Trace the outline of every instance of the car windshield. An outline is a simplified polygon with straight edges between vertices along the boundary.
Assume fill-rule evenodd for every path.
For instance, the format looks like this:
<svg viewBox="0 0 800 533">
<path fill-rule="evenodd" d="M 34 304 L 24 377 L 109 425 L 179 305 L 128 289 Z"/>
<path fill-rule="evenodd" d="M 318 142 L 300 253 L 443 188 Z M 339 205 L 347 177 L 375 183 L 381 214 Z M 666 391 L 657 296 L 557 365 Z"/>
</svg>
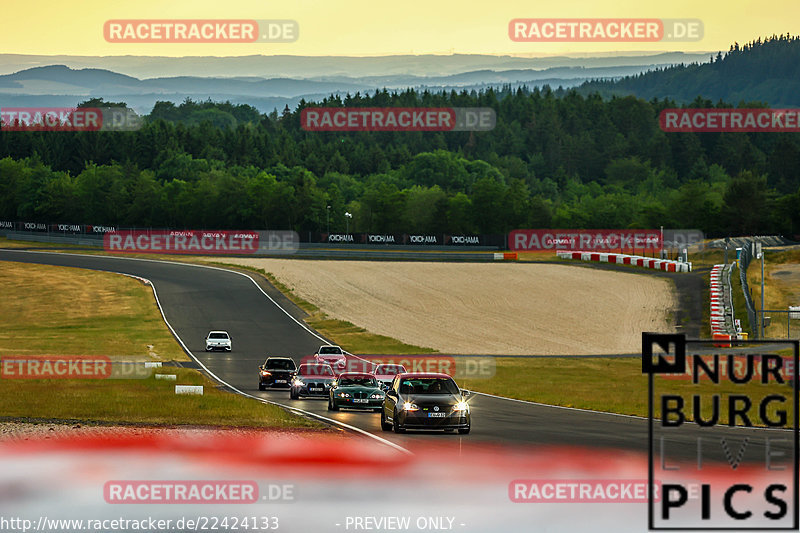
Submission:
<svg viewBox="0 0 800 533">
<path fill-rule="evenodd" d="M 334 375 L 333 371 L 330 366 L 326 365 L 301 365 L 299 371 L 299 375 L 310 376 L 333 377 Z"/>
<path fill-rule="evenodd" d="M 320 356 L 321 355 L 337 355 L 341 354 L 341 352 L 340 348 L 336 347 L 321 347 L 319 351 Z"/>
<path fill-rule="evenodd" d="M 421 395 L 430 394 L 459 394 L 459 390 L 453 379 L 439 378 L 415 378 L 411 379 L 403 379 L 400 385 L 400 393 Z"/>
<path fill-rule="evenodd" d="M 407 370 L 402 365 L 379 365 L 376 369 L 375 374 L 382 375 L 395 375 L 401 373 L 403 373 Z"/>
<path fill-rule="evenodd" d="M 268 359 L 265 364 L 265 368 L 269 369 L 282 370 L 295 370 L 295 365 L 293 361 L 289 359 Z"/>
<path fill-rule="evenodd" d="M 343 376 L 339 378 L 338 385 L 341 386 L 358 386 L 377 387 L 377 383 L 374 377 L 370 376 L 363 375 L 359 376 L 355 375 L 349 376 Z"/>
<path fill-rule="evenodd" d="M 208 338 L 215 339 L 228 339 L 228 337 L 227 333 L 210 333 Z"/>
</svg>

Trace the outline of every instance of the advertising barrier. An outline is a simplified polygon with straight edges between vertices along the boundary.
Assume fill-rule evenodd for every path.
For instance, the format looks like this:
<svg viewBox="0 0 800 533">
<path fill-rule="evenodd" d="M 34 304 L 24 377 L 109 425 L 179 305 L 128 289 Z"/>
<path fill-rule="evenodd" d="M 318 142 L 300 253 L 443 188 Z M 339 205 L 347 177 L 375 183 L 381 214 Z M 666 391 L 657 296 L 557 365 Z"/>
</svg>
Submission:
<svg viewBox="0 0 800 533">
<path fill-rule="evenodd" d="M 443 246 L 483 246 L 501 248 L 506 248 L 506 240 L 505 235 L 462 235 L 413 233 L 394 234 L 360 233 L 309 233 L 303 236 L 303 242 L 339 244 L 376 245 Z"/>
<path fill-rule="evenodd" d="M 609 252 L 617 250 L 631 250 L 656 251 L 662 249 L 661 230 L 555 230 L 535 229 L 527 230 L 521 229 L 512 231 L 509 235 L 509 248 L 514 251 L 582 250 L 600 252 Z"/>
</svg>

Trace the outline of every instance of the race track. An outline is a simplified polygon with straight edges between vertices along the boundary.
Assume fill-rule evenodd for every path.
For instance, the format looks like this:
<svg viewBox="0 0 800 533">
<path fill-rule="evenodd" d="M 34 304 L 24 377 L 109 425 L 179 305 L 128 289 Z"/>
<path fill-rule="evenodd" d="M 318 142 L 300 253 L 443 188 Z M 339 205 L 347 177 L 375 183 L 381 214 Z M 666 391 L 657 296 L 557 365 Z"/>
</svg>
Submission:
<svg viewBox="0 0 800 533">
<path fill-rule="evenodd" d="M 538 446 L 606 448 L 647 454 L 647 421 L 640 418 L 547 406 L 477 394 L 470 401 L 472 416 L 472 432 L 468 435 L 411 432 L 400 435 L 381 431 L 377 413 L 349 411 L 330 413 L 324 400 L 311 399 L 291 401 L 287 390 L 257 391 L 257 368 L 267 354 L 292 356 L 296 361 L 313 352 L 323 341 L 296 319 L 302 314 L 263 279 L 226 270 L 171 262 L 131 259 L 116 257 L 6 250 L 0 250 L 0 261 L 13 261 L 81 268 L 122 273 L 146 278 L 154 284 L 165 317 L 193 357 L 221 380 L 242 392 L 340 421 L 410 450 L 433 443 L 457 451 L 464 447 L 490 443 Z M 213 328 L 230 331 L 234 348 L 231 353 L 207 353 L 204 349 L 204 335 Z M 760 430 L 720 430 L 734 432 L 738 438 Z M 678 440 L 694 438 L 690 428 L 686 428 Z M 753 444 L 753 456 L 765 453 Z M 691 444 L 679 448 L 691 450 Z"/>
</svg>

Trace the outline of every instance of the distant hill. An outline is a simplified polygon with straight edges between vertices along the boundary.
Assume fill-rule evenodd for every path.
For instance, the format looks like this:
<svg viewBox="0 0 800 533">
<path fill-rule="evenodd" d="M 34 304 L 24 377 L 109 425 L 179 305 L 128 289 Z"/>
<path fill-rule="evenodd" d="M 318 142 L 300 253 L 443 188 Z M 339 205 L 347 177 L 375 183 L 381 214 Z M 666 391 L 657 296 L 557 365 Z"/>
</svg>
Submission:
<svg viewBox="0 0 800 533">
<path fill-rule="evenodd" d="M 208 68 L 199 68 L 193 61 L 199 58 L 138 58 L 137 71 L 158 72 L 169 70 L 170 76 L 141 77 L 95 67 L 76 67 L 74 59 L 58 64 L 28 68 L 10 74 L 0 75 L 0 106 L 69 106 L 90 98 L 103 98 L 108 101 L 123 101 L 140 113 L 149 113 L 157 101 L 169 101 L 177 104 L 187 99 L 198 101 L 209 100 L 252 105 L 262 112 L 295 108 L 300 100 L 317 101 L 328 96 L 372 92 L 378 89 L 401 90 L 409 88 L 437 91 L 479 91 L 491 87 L 574 87 L 590 79 L 631 75 L 691 56 L 678 53 L 613 57 L 559 58 L 523 58 L 488 56 L 393 56 L 377 58 L 328 58 L 329 62 L 321 62 L 322 58 L 296 57 L 290 63 L 285 56 L 259 56 L 236 58 L 207 58 Z M 131 58 L 95 58 L 82 64 L 107 63 L 120 66 Z M 10 61 L 21 61 L 20 56 L 0 55 L 0 67 Z M 187 75 L 182 72 L 196 70 L 199 75 Z M 402 58 L 406 59 L 405 70 L 401 70 Z M 164 66 L 177 67 L 171 71 Z"/>
<path fill-rule="evenodd" d="M 647 100 L 654 98 L 669 98 L 681 103 L 690 103 L 699 96 L 714 103 L 720 100 L 735 105 L 741 102 L 764 102 L 775 108 L 800 106 L 800 37 L 785 35 L 754 41 L 743 46 L 734 44 L 727 53 L 710 57 L 707 62 L 669 66 L 615 80 L 603 80 L 587 81 L 577 90 L 584 94 L 599 92 L 602 96 L 620 95 L 634 95 Z"/>
<path fill-rule="evenodd" d="M 429 77 L 446 76 L 481 70 L 499 71 L 516 70 L 540 70 L 563 67 L 584 68 L 639 67 L 640 72 L 655 66 L 694 62 L 706 59 L 709 53 L 664 52 L 655 54 L 651 52 L 625 52 L 536 57 L 504 56 L 480 54 L 426 55 L 401 55 L 373 57 L 261 55 L 224 57 L 202 56 L 170 57 L 154 56 L 93 56 L 0 54 L 0 74 L 7 74 L 34 67 L 54 65 L 64 65 L 73 69 L 99 68 L 141 79 L 178 76 L 229 77 L 255 76 L 262 78 L 309 78 L 335 76 L 358 78 L 377 76 L 412 76 Z"/>
</svg>

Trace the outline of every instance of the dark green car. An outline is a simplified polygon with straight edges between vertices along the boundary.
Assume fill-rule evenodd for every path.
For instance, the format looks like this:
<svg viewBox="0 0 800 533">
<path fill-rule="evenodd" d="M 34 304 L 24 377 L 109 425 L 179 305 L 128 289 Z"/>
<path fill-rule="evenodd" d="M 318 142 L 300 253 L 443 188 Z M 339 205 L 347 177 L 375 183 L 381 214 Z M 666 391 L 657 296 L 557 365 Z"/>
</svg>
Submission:
<svg viewBox="0 0 800 533">
<path fill-rule="evenodd" d="M 364 409 L 369 409 L 380 412 L 384 399 L 384 393 L 374 375 L 361 373 L 347 372 L 339 375 L 330 388 L 328 410 L 336 411 L 341 408 Z"/>
</svg>

